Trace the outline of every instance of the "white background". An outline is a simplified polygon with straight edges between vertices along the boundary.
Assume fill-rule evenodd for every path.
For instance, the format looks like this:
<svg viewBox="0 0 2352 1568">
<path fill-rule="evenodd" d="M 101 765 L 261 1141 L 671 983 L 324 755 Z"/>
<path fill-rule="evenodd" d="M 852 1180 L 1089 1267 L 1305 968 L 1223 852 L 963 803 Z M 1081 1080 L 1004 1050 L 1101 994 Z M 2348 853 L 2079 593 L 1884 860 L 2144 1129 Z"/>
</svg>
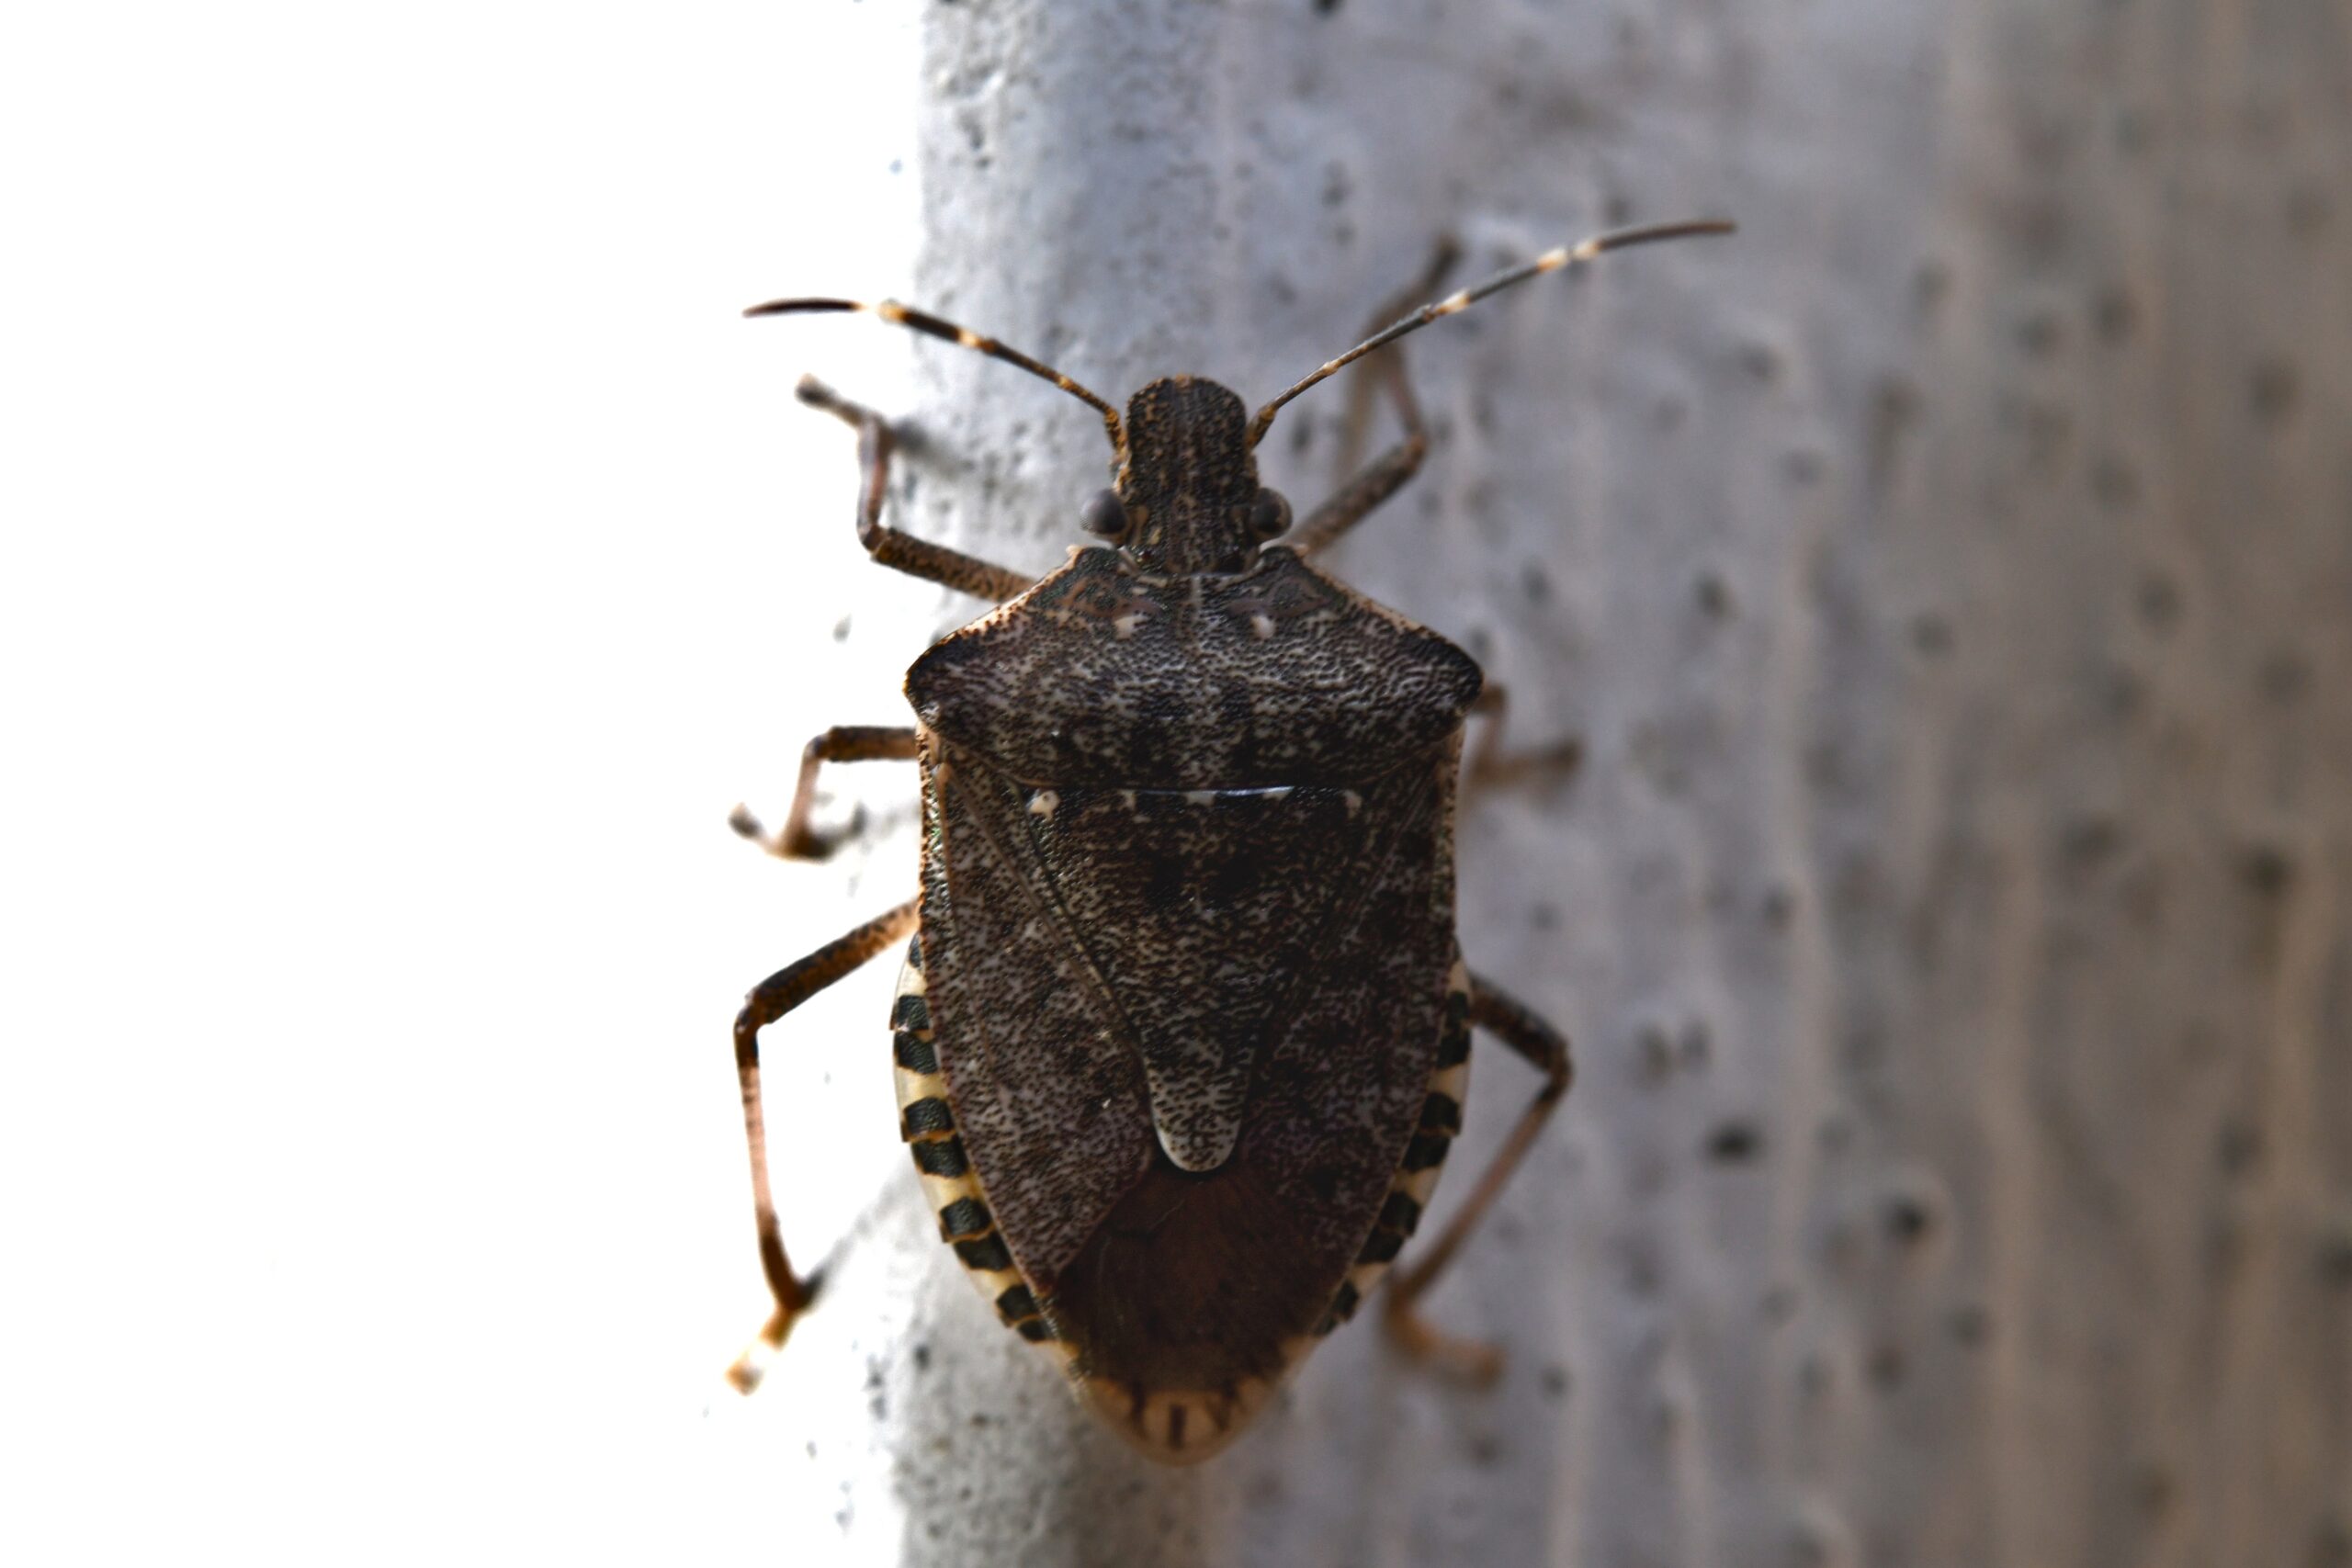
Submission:
<svg viewBox="0 0 2352 1568">
<path fill-rule="evenodd" d="M 6 1056 L 1 1555 L 11 1562 L 773 1561 L 822 1501 L 752 1444 L 718 1374 L 763 1315 L 727 1031 L 737 1000 L 758 976 L 912 890 L 907 850 L 819 871 L 766 861 L 723 828 L 738 797 L 780 816 L 801 742 L 827 722 L 894 722 L 904 705 L 863 649 L 895 643 L 910 660 L 952 608 L 938 592 L 873 570 L 851 536 L 851 437 L 788 399 L 808 367 L 886 404 L 916 349 L 870 321 L 742 322 L 741 306 L 778 293 L 898 293 L 912 264 L 912 28 L 887 7 L 307 6 L 19 6 L 0 33 L 4 508 Z M 833 1238 L 899 1167 L 884 1046 L 887 964 L 826 998 L 770 1077 L 791 1141 L 787 1233 Z M 877 623 L 842 645 L 834 622 L 871 608 Z M 894 773 L 862 793 L 885 805 L 913 787 Z"/>
</svg>

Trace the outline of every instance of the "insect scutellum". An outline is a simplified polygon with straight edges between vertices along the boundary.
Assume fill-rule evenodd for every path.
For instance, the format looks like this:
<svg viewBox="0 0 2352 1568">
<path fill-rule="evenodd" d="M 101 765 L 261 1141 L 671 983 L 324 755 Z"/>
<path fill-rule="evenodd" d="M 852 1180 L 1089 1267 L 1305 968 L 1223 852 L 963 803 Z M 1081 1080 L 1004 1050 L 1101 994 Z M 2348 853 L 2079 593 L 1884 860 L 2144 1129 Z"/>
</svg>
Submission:
<svg viewBox="0 0 2352 1568">
<path fill-rule="evenodd" d="M 1413 310 L 1292 385 L 1245 420 L 1242 400 L 1223 386 L 1202 378 L 1177 376 L 1155 380 L 1132 395 L 1124 422 L 1113 405 L 1064 373 L 989 337 L 897 302 L 812 298 L 777 299 L 749 308 L 744 315 L 860 311 L 1012 363 L 1099 410 L 1114 450 L 1114 486 L 1094 496 L 1080 516 L 1084 530 L 1115 546 L 1134 569 L 1157 577 L 1245 570 L 1261 545 L 1282 535 L 1291 525 L 1291 506 L 1282 495 L 1258 484 L 1253 452 L 1282 407 L 1329 376 L 1419 329 L 1517 283 L 1592 260 L 1608 252 L 1678 238 L 1731 233 L 1736 226 L 1725 220 L 1698 220 L 1614 230 L 1555 250 Z"/>
</svg>

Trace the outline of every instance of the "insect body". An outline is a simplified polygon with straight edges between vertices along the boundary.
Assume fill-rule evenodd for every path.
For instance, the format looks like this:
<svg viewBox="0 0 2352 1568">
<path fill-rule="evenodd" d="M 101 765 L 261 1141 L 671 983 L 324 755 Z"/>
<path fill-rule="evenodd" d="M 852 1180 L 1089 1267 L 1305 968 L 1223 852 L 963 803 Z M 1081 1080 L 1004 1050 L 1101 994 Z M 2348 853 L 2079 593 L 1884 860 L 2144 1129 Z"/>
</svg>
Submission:
<svg viewBox="0 0 2352 1568">
<path fill-rule="evenodd" d="M 808 817 L 823 761 L 908 758 L 922 763 L 923 845 L 920 896 L 756 987 L 735 1025 L 763 1263 L 777 1307 L 735 1378 L 747 1387 L 810 1296 L 783 1249 L 768 1193 L 757 1032 L 817 990 L 902 941 L 908 953 L 891 1020 L 903 1134 L 947 1240 L 1006 1325 L 1055 1357 L 1089 1406 L 1147 1454 L 1181 1462 L 1205 1457 L 1239 1431 L 1283 1376 L 1379 1283 L 1416 1226 L 1461 1120 L 1472 1024 L 1485 1026 L 1544 1072 L 1545 1082 L 1476 1190 L 1385 1299 L 1387 1323 L 1408 1348 L 1491 1373 L 1495 1353 L 1431 1330 L 1413 1305 L 1505 1181 L 1569 1081 L 1566 1043 L 1464 964 L 1453 936 L 1453 810 L 1467 716 L 1499 701 L 1464 650 L 1320 572 L 1307 558 L 1409 479 L 1427 445 L 1395 355 L 1378 360 L 1407 435 L 1294 534 L 1287 502 L 1258 483 L 1252 450 L 1283 403 L 1340 367 L 1500 287 L 1626 244 L 1727 228 L 1712 222 L 1621 231 L 1548 256 L 1408 316 L 1250 414 L 1229 389 L 1187 376 L 1151 382 L 1120 412 L 1059 372 L 950 323 L 891 304 L 870 310 L 1045 376 L 1101 411 L 1114 449 L 1116 482 L 1082 517 L 1102 540 L 1036 582 L 882 525 L 889 425 L 810 381 L 800 395 L 861 431 L 860 536 L 877 560 L 1003 602 L 919 658 L 905 684 L 918 723 L 910 729 L 833 729 L 810 744 L 786 829 L 770 839 L 741 811 L 735 825 L 787 856 L 826 852 Z M 868 309 L 844 300 L 786 300 L 752 313 Z"/>
</svg>

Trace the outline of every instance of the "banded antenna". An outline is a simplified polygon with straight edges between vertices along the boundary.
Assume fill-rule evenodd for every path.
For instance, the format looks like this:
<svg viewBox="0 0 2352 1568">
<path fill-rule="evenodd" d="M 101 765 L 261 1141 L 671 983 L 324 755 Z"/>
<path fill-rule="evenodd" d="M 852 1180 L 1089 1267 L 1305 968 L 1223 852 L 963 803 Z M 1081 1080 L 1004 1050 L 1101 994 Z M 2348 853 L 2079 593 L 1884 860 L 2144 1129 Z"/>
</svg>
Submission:
<svg viewBox="0 0 2352 1568">
<path fill-rule="evenodd" d="M 746 318 L 798 313 L 869 312 L 887 321 L 948 341 L 1013 365 L 1073 395 L 1100 411 L 1114 448 L 1125 452 L 1124 430 L 1118 412 L 1110 402 L 1061 372 L 1000 342 L 923 311 L 891 301 L 868 302 L 826 298 L 796 298 L 770 301 L 748 308 L 742 312 Z"/>
<path fill-rule="evenodd" d="M 1585 263 L 1607 252 L 1685 237 L 1732 233 L 1736 225 L 1724 220 L 1698 220 L 1611 231 L 1547 253 L 1530 262 L 1420 308 L 1342 355 L 1329 361 L 1261 408 L 1251 421 L 1247 436 L 1249 446 L 1257 446 L 1283 405 L 1353 362 L 1442 317 L 1458 312 L 1491 294 L 1537 276 Z"/>
</svg>

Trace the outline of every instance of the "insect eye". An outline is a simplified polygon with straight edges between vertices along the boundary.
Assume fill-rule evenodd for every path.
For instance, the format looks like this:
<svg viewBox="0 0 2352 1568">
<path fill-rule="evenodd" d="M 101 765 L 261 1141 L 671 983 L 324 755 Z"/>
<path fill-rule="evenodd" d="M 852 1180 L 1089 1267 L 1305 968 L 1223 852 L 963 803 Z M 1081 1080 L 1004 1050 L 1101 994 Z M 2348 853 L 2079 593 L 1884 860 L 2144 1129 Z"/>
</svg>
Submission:
<svg viewBox="0 0 2352 1568">
<path fill-rule="evenodd" d="M 1106 490 L 1097 494 L 1088 504 L 1082 515 L 1081 525 L 1087 532 L 1107 539 L 1116 539 L 1127 531 L 1127 519 L 1125 507 L 1115 491 Z"/>
<path fill-rule="evenodd" d="M 1254 536 L 1261 541 L 1277 537 L 1291 525 L 1292 511 L 1286 499 L 1272 490 L 1261 490 L 1250 513 L 1250 523 Z"/>
</svg>

